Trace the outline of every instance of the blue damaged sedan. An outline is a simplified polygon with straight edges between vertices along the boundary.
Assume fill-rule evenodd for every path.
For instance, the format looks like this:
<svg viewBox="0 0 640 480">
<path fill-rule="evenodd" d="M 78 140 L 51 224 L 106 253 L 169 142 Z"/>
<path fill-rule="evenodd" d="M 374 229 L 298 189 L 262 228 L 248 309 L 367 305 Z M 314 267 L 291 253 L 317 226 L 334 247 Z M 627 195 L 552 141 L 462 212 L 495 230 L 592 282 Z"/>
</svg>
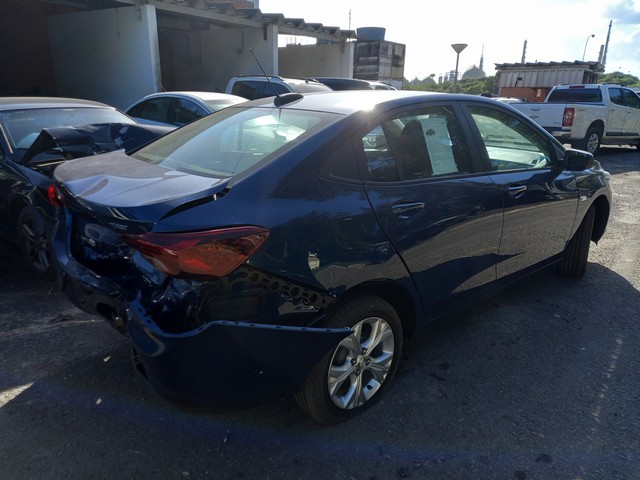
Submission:
<svg viewBox="0 0 640 480">
<path fill-rule="evenodd" d="M 405 343 L 427 329 L 432 322 L 538 270 L 554 265 L 560 274 L 577 279 L 585 273 L 590 246 L 604 235 L 611 207 L 609 175 L 589 153 L 566 149 L 532 121 L 502 103 L 476 96 L 390 91 L 360 91 L 313 94 L 289 94 L 232 106 L 172 132 L 130 155 L 119 152 L 65 163 L 56 169 L 53 200 L 62 207 L 53 245 L 62 271 L 60 283 L 67 296 L 84 311 L 100 314 L 130 338 L 136 367 L 162 397 L 190 405 L 239 408 L 293 394 L 301 408 L 320 424 L 333 424 L 348 419 L 375 405 L 393 381 Z"/>
</svg>

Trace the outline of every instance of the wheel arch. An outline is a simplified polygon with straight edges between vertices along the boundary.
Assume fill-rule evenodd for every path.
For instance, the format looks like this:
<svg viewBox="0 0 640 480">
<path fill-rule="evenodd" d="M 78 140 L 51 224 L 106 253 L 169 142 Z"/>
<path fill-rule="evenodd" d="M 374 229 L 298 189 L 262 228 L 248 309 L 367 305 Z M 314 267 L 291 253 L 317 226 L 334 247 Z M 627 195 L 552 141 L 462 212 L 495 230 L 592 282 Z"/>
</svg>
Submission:
<svg viewBox="0 0 640 480">
<path fill-rule="evenodd" d="M 593 128 L 597 128 L 601 133 L 601 138 L 604 134 L 604 129 L 605 125 L 603 120 L 599 119 L 592 122 L 587 129 L 587 133 Z"/>
<path fill-rule="evenodd" d="M 592 208 L 596 210 L 593 230 L 591 239 L 597 244 L 604 234 L 608 221 L 610 213 L 610 205 L 608 200 L 603 194 L 592 203 Z"/>
<path fill-rule="evenodd" d="M 404 338 L 410 339 L 416 331 L 416 321 L 417 315 L 414 298 L 404 285 L 392 280 L 377 280 L 358 285 L 354 287 L 342 294 L 339 301 L 333 308 L 337 308 L 354 297 L 366 294 L 374 295 L 386 301 L 395 309 L 399 316 L 402 324 Z"/>
<path fill-rule="evenodd" d="M 23 210 L 31 205 L 24 196 L 17 196 L 11 201 L 10 212 L 10 226 L 12 234 L 17 234 L 19 227 L 18 222 L 21 214 Z"/>
</svg>

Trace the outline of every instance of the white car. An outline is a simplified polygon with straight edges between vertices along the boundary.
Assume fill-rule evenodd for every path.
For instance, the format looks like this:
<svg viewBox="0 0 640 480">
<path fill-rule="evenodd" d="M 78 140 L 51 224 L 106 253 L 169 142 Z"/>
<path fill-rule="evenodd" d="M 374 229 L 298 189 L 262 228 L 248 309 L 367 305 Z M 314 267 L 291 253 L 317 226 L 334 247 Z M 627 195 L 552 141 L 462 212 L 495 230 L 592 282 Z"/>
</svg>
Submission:
<svg viewBox="0 0 640 480">
<path fill-rule="evenodd" d="M 313 79 L 307 79 L 285 78 L 275 75 L 266 76 L 262 75 L 240 75 L 230 79 L 228 83 L 225 91 L 230 94 L 238 95 L 247 99 L 252 100 L 280 95 L 294 92 L 304 94 L 318 92 L 328 92 L 333 91 L 329 87 Z"/>
<path fill-rule="evenodd" d="M 189 91 L 173 91 L 156 93 L 145 96 L 126 110 L 127 114 L 143 124 L 157 125 L 182 126 L 205 116 L 232 105 L 246 101 L 244 97 L 215 92 Z"/>
</svg>

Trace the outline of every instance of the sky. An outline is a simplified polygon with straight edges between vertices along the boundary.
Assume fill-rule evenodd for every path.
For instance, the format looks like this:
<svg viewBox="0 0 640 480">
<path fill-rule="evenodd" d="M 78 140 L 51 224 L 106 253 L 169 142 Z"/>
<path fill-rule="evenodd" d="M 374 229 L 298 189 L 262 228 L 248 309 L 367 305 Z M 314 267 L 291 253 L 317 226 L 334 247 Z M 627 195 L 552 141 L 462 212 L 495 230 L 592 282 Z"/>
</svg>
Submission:
<svg viewBox="0 0 640 480">
<path fill-rule="evenodd" d="M 423 78 L 433 74 L 437 77 L 455 69 L 456 55 L 450 44 L 463 43 L 469 44 L 460 54 L 458 71 L 462 74 L 468 67 L 479 66 L 484 47 L 484 70 L 487 75 L 495 75 L 495 64 L 521 62 L 526 41 L 525 62 L 577 61 L 597 61 L 601 46 L 606 44 L 610 20 L 612 24 L 605 68 L 606 73 L 618 71 L 640 77 L 640 0 L 534 0 L 529 3 L 510 0 L 485 0 L 481 2 L 470 0 L 447 1 L 411 0 L 390 1 L 356 0 L 326 0 L 312 1 L 290 0 L 259 0 L 258 6 L 263 13 L 281 13 L 290 18 L 302 18 L 307 22 L 339 27 L 344 30 L 365 27 L 382 27 L 386 29 L 385 40 L 406 44 L 405 79 Z M 315 40 L 291 37 L 284 39 L 298 43 L 314 43 Z"/>
</svg>

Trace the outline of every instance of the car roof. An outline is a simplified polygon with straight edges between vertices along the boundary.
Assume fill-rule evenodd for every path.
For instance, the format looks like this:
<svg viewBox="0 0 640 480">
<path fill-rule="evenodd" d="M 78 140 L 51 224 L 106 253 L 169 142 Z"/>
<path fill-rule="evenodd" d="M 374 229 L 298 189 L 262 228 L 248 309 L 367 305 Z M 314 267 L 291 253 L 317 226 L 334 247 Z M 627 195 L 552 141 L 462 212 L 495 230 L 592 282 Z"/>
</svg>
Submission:
<svg viewBox="0 0 640 480">
<path fill-rule="evenodd" d="M 243 102 L 247 100 L 245 98 L 230 94 L 218 92 L 204 91 L 167 91 L 165 92 L 159 92 L 147 95 L 138 101 L 136 104 L 145 99 L 160 97 L 173 97 L 178 96 L 190 98 L 197 100 L 205 101 L 209 100 L 230 99 L 234 98 L 243 101 Z"/>
<path fill-rule="evenodd" d="M 360 111 L 371 110 L 378 107 L 383 108 L 389 108 L 400 107 L 423 101 L 458 101 L 463 99 L 471 101 L 489 103 L 494 105 L 498 103 L 494 100 L 474 95 L 411 91 L 405 90 L 349 90 L 347 91 L 336 91 L 305 94 L 299 100 L 284 104 L 284 108 L 321 111 L 348 115 Z M 276 97 L 263 98 L 234 106 L 230 108 L 241 107 L 248 108 L 253 106 L 258 107 L 263 106 L 273 107 Z M 286 95 L 280 95 L 280 99 L 288 97 Z"/>
<path fill-rule="evenodd" d="M 338 88 L 335 90 L 341 90 L 347 89 L 350 87 L 357 87 L 353 89 L 368 89 L 372 88 L 369 82 L 365 80 L 343 77 L 312 77 L 312 79 L 317 81 L 328 86 L 333 89 L 336 87 L 347 87 L 345 88 Z"/>
<path fill-rule="evenodd" d="M 69 98 L 59 97 L 0 97 L 0 110 L 30 109 L 45 108 L 65 108 L 80 107 L 115 108 L 103 103 L 89 100 Z"/>
<path fill-rule="evenodd" d="M 311 84 L 321 83 L 313 78 L 300 78 L 282 77 L 278 75 L 269 75 L 267 76 L 259 74 L 245 74 L 236 76 L 231 79 L 233 81 L 249 80 L 268 81 L 268 80 L 277 82 L 280 81 L 285 83 L 296 84 L 313 83 Z"/>
<path fill-rule="evenodd" d="M 376 86 L 381 87 L 383 87 L 383 89 L 396 90 L 396 87 L 386 82 L 380 81 L 371 80 L 367 80 L 367 81 L 372 87 Z"/>
</svg>

